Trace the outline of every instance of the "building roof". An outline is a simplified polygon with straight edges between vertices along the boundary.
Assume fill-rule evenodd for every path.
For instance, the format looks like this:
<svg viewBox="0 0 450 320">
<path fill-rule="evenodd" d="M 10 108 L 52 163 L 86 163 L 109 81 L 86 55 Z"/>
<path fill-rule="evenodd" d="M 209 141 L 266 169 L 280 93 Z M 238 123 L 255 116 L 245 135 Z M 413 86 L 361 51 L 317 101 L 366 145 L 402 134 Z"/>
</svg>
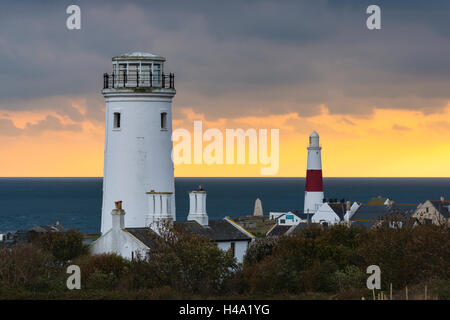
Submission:
<svg viewBox="0 0 450 320">
<path fill-rule="evenodd" d="M 61 225 L 57 223 L 56 225 L 45 225 L 35 226 L 30 230 L 32 230 L 39 233 L 52 232 L 64 232 L 64 227 Z"/>
<path fill-rule="evenodd" d="M 203 236 L 213 241 L 237 241 L 241 240 L 250 241 L 252 238 L 224 219 L 225 220 L 209 220 L 208 226 L 201 226 L 198 222 L 194 221 L 178 221 L 174 222 L 175 229 L 184 230 L 184 231 Z"/>
<path fill-rule="evenodd" d="M 328 204 L 331 208 L 336 214 L 340 219 L 341 220 L 343 220 L 346 213 L 346 203 L 342 203 L 338 202 L 340 203 L 328 203 Z"/>
<path fill-rule="evenodd" d="M 252 238 L 225 220 L 210 220 L 208 226 L 203 226 L 195 221 L 174 221 L 174 228 L 177 230 L 205 237 L 211 241 L 217 242 L 224 241 L 250 241 Z M 124 229 L 148 247 L 151 247 L 152 240 L 155 236 L 159 236 L 150 228 L 148 228 L 128 228 Z"/>
<path fill-rule="evenodd" d="M 165 61 L 165 58 L 151 53 L 139 52 L 134 52 L 130 53 L 126 53 L 112 58 L 113 62 L 115 60 L 156 60 Z"/>
<path fill-rule="evenodd" d="M 296 227 L 291 230 L 290 230 L 289 234 L 295 234 L 301 232 L 306 229 L 310 227 L 318 225 L 317 223 L 299 223 L 299 224 L 295 226 Z"/>
<path fill-rule="evenodd" d="M 378 197 L 375 197 L 370 200 L 367 204 L 370 205 L 382 205 L 390 198 L 384 197 L 383 197 L 379 195 Z"/>
<path fill-rule="evenodd" d="M 293 235 L 297 233 L 299 233 L 308 228 L 320 226 L 322 225 L 318 223 L 309 223 L 303 222 L 296 225 L 287 226 L 281 225 L 276 225 L 265 235 L 268 236 L 276 236 L 289 235 Z"/>
<path fill-rule="evenodd" d="M 377 222 L 381 220 L 386 216 L 400 216 L 411 217 L 414 213 L 417 207 L 417 204 L 394 204 L 389 206 L 385 205 L 361 205 L 350 219 L 352 222 L 352 224 L 359 225 L 370 228 Z"/>
<path fill-rule="evenodd" d="M 153 238 L 159 236 L 150 228 L 126 228 L 125 230 L 128 232 L 149 248 L 151 247 L 152 240 Z"/>
<path fill-rule="evenodd" d="M 293 226 L 289 225 L 275 225 L 267 232 L 266 236 L 280 236 L 286 234 L 286 232 Z"/>
<path fill-rule="evenodd" d="M 433 205 L 439 212 L 442 216 L 448 219 L 450 215 L 450 200 L 443 200 L 445 201 L 437 200 L 430 200 L 430 201 Z"/>
</svg>

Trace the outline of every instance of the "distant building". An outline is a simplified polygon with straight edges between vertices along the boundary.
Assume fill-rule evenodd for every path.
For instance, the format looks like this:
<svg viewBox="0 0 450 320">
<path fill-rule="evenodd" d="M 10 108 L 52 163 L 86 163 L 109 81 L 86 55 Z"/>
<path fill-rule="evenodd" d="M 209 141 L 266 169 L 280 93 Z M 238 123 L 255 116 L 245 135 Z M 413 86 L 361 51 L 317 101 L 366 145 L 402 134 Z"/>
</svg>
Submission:
<svg viewBox="0 0 450 320">
<path fill-rule="evenodd" d="M 348 201 L 346 202 L 326 202 L 321 205 L 318 209 L 316 213 L 312 217 L 311 222 L 331 225 L 342 222 L 348 222 L 350 218 L 356 211 L 360 205 L 356 202 L 352 202 Z"/>
<path fill-rule="evenodd" d="M 440 200 L 428 200 L 418 206 L 413 216 L 417 219 L 420 224 L 450 225 L 450 201 L 445 199 L 443 196 Z"/>
<path fill-rule="evenodd" d="M 418 204 L 395 204 L 390 205 L 361 205 L 352 216 L 350 219 L 351 224 L 355 226 L 362 226 L 367 228 L 371 228 L 375 226 L 379 226 L 383 221 L 389 218 L 394 218 L 398 221 L 400 226 L 404 223 L 412 223 L 416 220 L 413 216 Z"/>
<path fill-rule="evenodd" d="M 266 234 L 267 237 L 276 237 L 281 236 L 287 234 L 289 230 L 293 228 L 295 226 L 285 225 L 281 225 L 275 224 Z"/>
<path fill-rule="evenodd" d="M 379 196 L 371 199 L 367 204 L 368 205 L 388 205 L 393 203 L 392 199 L 386 197 L 382 197 L 380 194 Z"/>
<path fill-rule="evenodd" d="M 285 213 L 277 217 L 276 220 L 277 224 L 280 225 L 291 226 L 299 224 L 302 220 L 302 219 L 298 217 L 298 216 L 291 212 L 287 212 L 289 213 Z"/>
<path fill-rule="evenodd" d="M 280 216 L 286 214 L 286 212 L 269 212 L 269 219 L 271 220 L 275 220 Z"/>
<path fill-rule="evenodd" d="M 0 234 L 0 243 L 4 245 L 7 244 L 12 244 L 24 242 L 30 242 L 34 240 L 38 235 L 49 232 L 65 232 L 65 228 L 58 222 L 54 225 L 45 225 L 35 226 L 30 229 L 20 229 L 16 231 L 12 231 L 4 234 Z"/>
<path fill-rule="evenodd" d="M 267 237 L 274 237 L 285 236 L 294 235 L 301 232 L 306 229 L 312 227 L 320 226 L 320 224 L 315 223 L 301 222 L 300 224 L 288 226 L 286 225 L 274 225 L 266 234 Z"/>
</svg>

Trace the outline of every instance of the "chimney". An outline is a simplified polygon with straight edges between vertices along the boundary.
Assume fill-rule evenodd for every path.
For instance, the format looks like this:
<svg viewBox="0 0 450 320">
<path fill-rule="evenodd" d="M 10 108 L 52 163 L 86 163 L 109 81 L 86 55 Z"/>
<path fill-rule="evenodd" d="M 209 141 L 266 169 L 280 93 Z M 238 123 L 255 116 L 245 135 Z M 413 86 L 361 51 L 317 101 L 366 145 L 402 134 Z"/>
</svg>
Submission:
<svg viewBox="0 0 450 320">
<path fill-rule="evenodd" d="M 346 210 L 347 212 L 350 211 L 351 207 L 351 203 L 352 202 L 348 201 L 346 203 Z"/>
<path fill-rule="evenodd" d="M 445 201 L 445 199 L 443 195 L 440 197 L 440 201 L 443 202 Z"/>
<path fill-rule="evenodd" d="M 189 193 L 190 205 L 189 214 L 187 218 L 188 221 L 197 221 L 200 225 L 204 226 L 208 226 L 208 217 L 206 209 L 206 200 L 207 192 L 200 187 L 199 190 L 194 190 Z"/>
<path fill-rule="evenodd" d="M 124 220 L 125 211 L 122 208 L 122 201 L 116 201 L 115 204 L 115 209 L 113 209 L 111 213 L 112 217 L 112 229 L 115 230 L 123 229 L 125 227 Z"/>
<path fill-rule="evenodd" d="M 148 198 L 148 208 L 149 210 L 145 218 L 145 227 L 153 227 L 160 228 L 156 225 L 161 222 L 170 222 L 174 220 L 172 213 L 172 206 L 171 208 L 173 192 L 156 192 L 153 190 L 149 191 L 151 192 L 147 192 Z"/>
</svg>

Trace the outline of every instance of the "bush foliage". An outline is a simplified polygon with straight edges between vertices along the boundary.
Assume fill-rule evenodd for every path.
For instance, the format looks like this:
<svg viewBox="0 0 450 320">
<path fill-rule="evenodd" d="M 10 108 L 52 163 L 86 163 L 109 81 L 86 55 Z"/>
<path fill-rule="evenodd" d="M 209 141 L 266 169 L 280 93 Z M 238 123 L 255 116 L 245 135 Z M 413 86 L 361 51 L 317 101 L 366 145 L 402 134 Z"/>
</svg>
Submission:
<svg viewBox="0 0 450 320">
<path fill-rule="evenodd" d="M 414 227 L 405 225 L 401 228 L 392 228 L 385 225 L 369 230 L 339 225 L 326 228 L 312 226 L 295 235 L 272 238 L 259 239 L 250 245 L 243 265 L 237 264 L 230 252 L 225 252 L 204 238 L 179 231 L 168 232 L 152 238 L 152 249 L 147 257 L 138 257 L 130 261 L 114 254 L 88 255 L 78 232 L 72 232 L 62 236 L 55 233 L 46 235 L 33 244 L 22 244 L 0 249 L 0 298 L 36 297 L 40 298 L 133 299 L 140 298 L 155 299 L 208 298 L 215 297 L 246 298 L 263 298 L 322 297 L 343 299 L 360 298 L 363 294 L 370 299 L 372 293 L 366 289 L 366 267 L 373 264 L 381 267 L 382 290 L 387 291 L 391 282 L 395 289 L 402 290 L 407 285 L 429 283 L 430 294 L 442 299 L 449 299 L 450 285 L 450 234 L 448 228 L 428 225 Z M 67 278 L 66 267 L 70 264 L 77 264 L 81 267 L 82 290 L 69 291 L 64 285 Z"/>
</svg>

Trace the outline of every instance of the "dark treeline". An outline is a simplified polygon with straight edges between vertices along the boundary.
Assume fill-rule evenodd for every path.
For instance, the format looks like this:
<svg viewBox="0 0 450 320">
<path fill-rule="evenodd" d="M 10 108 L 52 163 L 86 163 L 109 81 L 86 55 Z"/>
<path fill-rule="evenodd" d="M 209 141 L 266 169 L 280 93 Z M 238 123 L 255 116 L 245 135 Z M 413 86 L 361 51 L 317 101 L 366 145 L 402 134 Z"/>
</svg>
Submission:
<svg viewBox="0 0 450 320">
<path fill-rule="evenodd" d="M 89 255 L 87 247 L 82 244 L 83 235 L 76 231 L 45 234 L 28 243 L 0 249 L 0 299 L 22 299 L 26 298 L 55 299 L 201 299 L 208 298 L 271 299 L 372 299 L 373 292 L 366 288 L 366 267 L 375 264 L 381 268 L 382 291 L 388 292 L 391 283 L 394 290 L 394 298 L 403 298 L 404 287 L 409 286 L 411 294 L 409 298 L 414 298 L 414 290 L 427 284 L 430 298 L 450 299 L 450 234 L 448 228 L 431 225 L 396 228 L 385 226 L 369 230 L 339 225 L 326 228 L 312 226 L 295 235 L 276 238 L 261 238 L 254 242 L 248 250 L 243 265 L 237 264 L 230 252 L 224 252 L 204 238 L 175 231 L 153 239 L 153 247 L 147 260 L 139 256 L 131 262 L 113 254 L 101 255 Z M 81 267 L 82 290 L 68 290 L 66 286 L 67 277 L 66 268 L 73 263 Z"/>
</svg>

